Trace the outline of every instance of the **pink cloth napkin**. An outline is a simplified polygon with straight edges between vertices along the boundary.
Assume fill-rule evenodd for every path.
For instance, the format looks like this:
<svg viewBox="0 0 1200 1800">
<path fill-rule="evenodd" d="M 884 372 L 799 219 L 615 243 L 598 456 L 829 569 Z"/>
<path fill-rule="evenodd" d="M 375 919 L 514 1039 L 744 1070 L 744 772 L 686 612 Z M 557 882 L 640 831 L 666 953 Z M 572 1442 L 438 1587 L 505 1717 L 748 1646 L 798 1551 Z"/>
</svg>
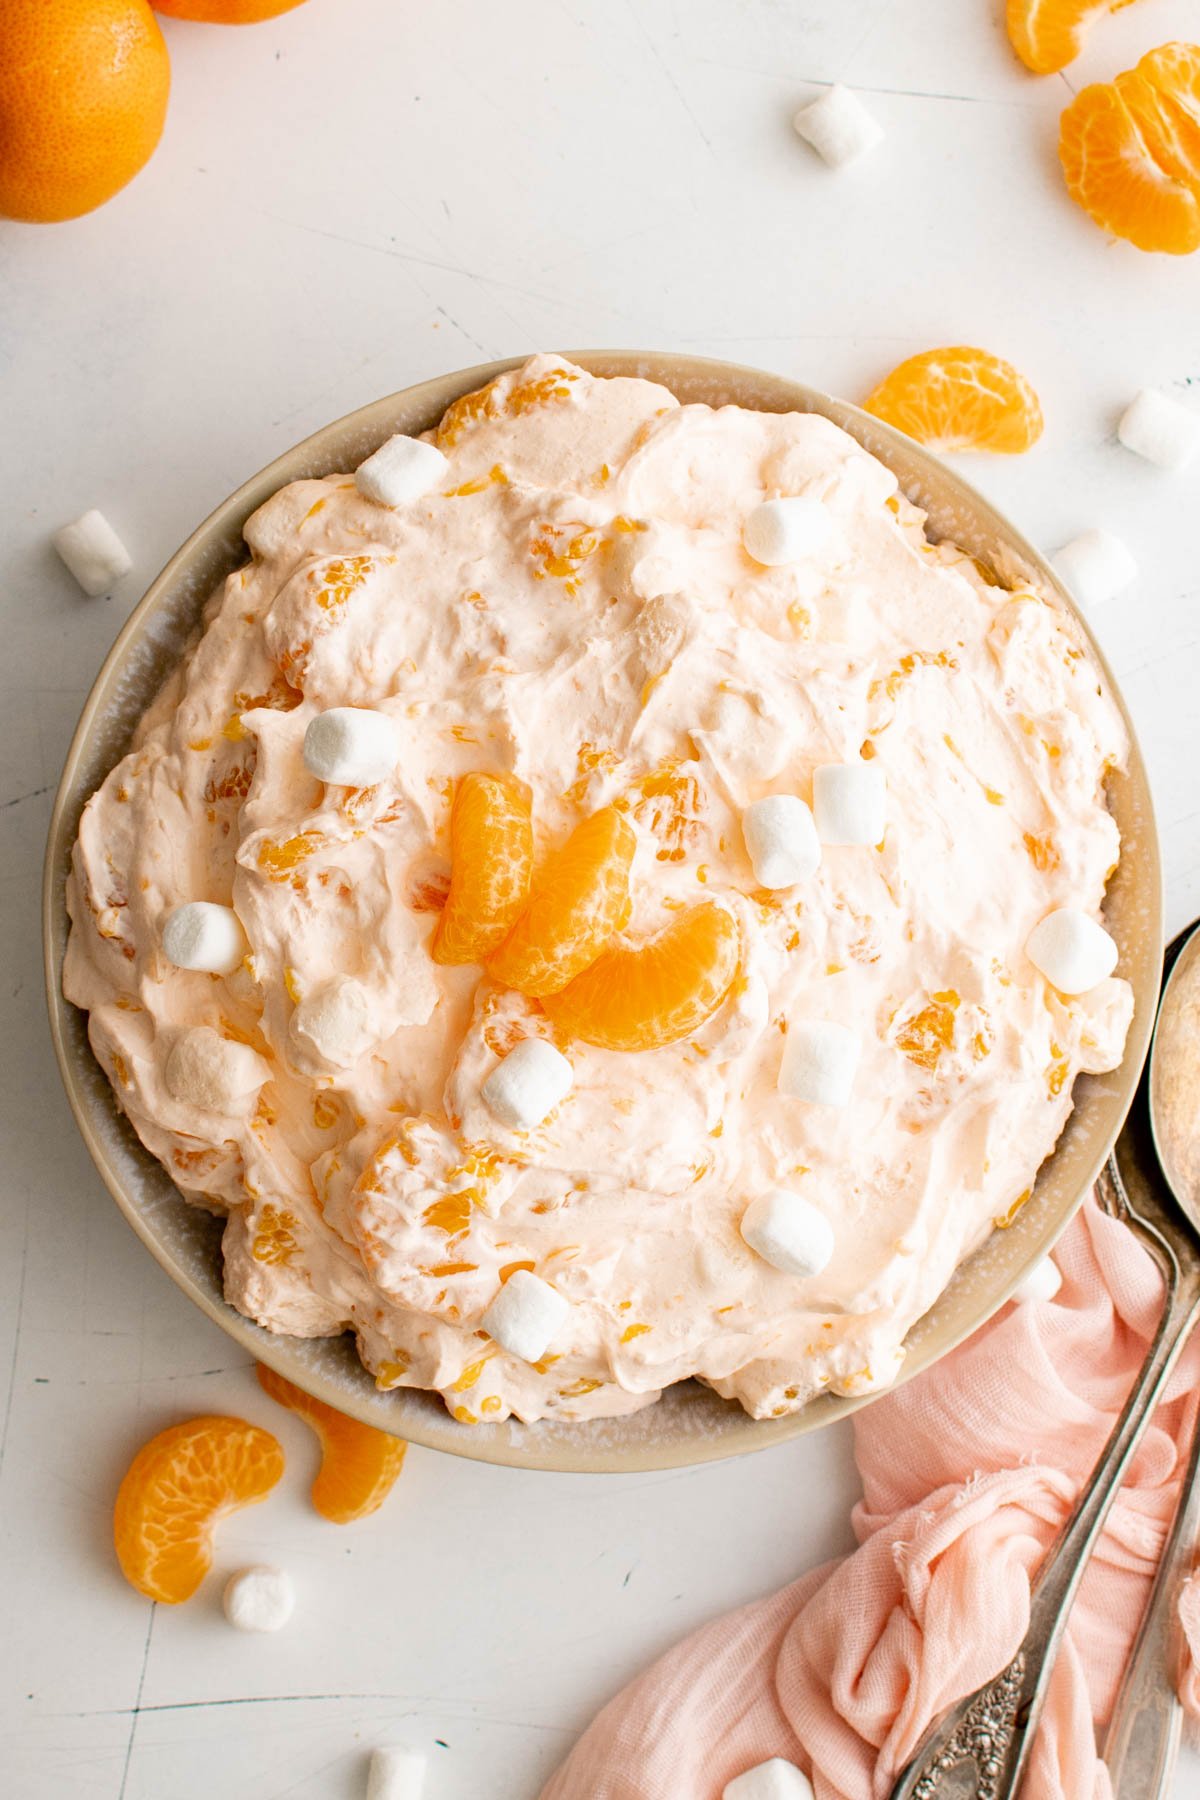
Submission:
<svg viewBox="0 0 1200 1800">
<path fill-rule="evenodd" d="M 1161 1279 L 1132 1236 L 1089 1198 L 1054 1253 L 1064 1281 L 1056 1300 L 1011 1305 L 923 1376 L 855 1415 L 855 1441 L 864 1494 L 852 1515 L 858 1550 L 697 1631 L 626 1688 L 601 1712 L 545 1789 L 541 1800 L 718 1800 L 729 1779 L 773 1755 L 793 1761 L 811 1775 L 818 1800 L 883 1800 L 934 1718 L 1009 1662 L 1027 1628 L 1031 1579 L 1091 1469 L 1127 1394 L 1161 1310 Z M 1085 1576 L 1057 1662 L 1025 1789 L 1025 1800 L 1103 1800 L 1112 1790 L 1096 1749 L 1095 1725 L 1105 1721 L 1166 1535 L 1200 1399 L 1199 1340 L 1189 1346 L 1141 1446 Z M 1200 1588 L 1191 1584 L 1179 1608 L 1193 1653 L 1200 1647 Z M 1183 1699 L 1196 1711 L 1200 1689 L 1194 1661 L 1183 1679 Z"/>
</svg>

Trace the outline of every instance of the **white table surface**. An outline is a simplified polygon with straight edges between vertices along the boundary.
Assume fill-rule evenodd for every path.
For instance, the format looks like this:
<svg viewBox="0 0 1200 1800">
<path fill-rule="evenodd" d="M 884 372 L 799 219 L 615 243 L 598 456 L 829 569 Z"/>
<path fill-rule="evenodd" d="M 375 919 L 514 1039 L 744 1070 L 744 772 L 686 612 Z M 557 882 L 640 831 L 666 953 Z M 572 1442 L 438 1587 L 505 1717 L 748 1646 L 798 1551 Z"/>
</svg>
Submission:
<svg viewBox="0 0 1200 1800">
<path fill-rule="evenodd" d="M 310 1514 L 304 1492 L 315 1454 L 305 1430 L 262 1398 L 240 1353 L 171 1286 L 124 1225 L 90 1165 L 63 1102 L 43 1023 L 36 888 L 53 787 L 84 694 L 121 621 L 168 554 L 233 485 L 322 422 L 415 379 L 503 354 L 573 345 L 675 347 L 772 367 L 857 399 L 901 356 L 936 343 L 979 342 L 1011 357 L 1040 389 L 1048 421 L 1044 443 L 1022 460 L 976 459 L 971 475 L 1045 547 L 1100 521 L 1126 537 L 1144 570 L 1139 590 L 1095 621 L 1136 718 L 1157 793 L 1172 930 L 1200 912 L 1200 807 L 1193 773 L 1200 678 L 1199 476 L 1165 477 L 1115 444 L 1114 416 L 1142 384 L 1200 392 L 1200 259 L 1151 258 L 1107 240 L 1062 194 L 1053 145 L 1068 86 L 1109 75 L 1168 37 L 1196 35 L 1195 0 L 1158 0 L 1104 23 L 1067 80 L 1029 78 L 1009 54 L 993 0 L 859 0 L 312 0 L 297 13 L 239 32 L 165 22 L 176 71 L 165 143 L 134 186 L 92 217 L 51 229 L 0 224 L 0 541 L 4 542 L 0 868 L 4 899 L 0 1092 L 6 1143 L 0 1219 L 0 1663 L 0 1793 L 13 1800 L 351 1800 L 373 1743 L 401 1737 L 432 1754 L 429 1800 L 528 1800 L 596 1707 L 623 1680 L 692 1626 L 846 1547 L 855 1476 L 846 1427 L 741 1462 L 636 1479 L 551 1477 L 493 1469 L 416 1450 L 384 1513 L 344 1532 Z M 291 1459 L 282 1494 L 221 1527 L 217 1569 L 268 1558 L 292 1569 L 301 1594 L 294 1625 L 276 1638 L 243 1638 L 222 1622 L 217 1574 L 187 1608 L 153 1608 L 123 1584 L 110 1555 L 110 1501 L 131 1452 L 164 1423 L 199 1410 L 243 1411 L 279 1432 Z M 835 78 L 859 88 L 889 134 L 859 169 L 830 174 L 790 132 L 790 111 Z M 110 600 L 84 600 L 48 549 L 51 529 L 95 504 L 116 522 L 136 565 Z M 1200 1758 L 1180 1770 L 1178 1795 L 1198 1791 Z"/>
</svg>

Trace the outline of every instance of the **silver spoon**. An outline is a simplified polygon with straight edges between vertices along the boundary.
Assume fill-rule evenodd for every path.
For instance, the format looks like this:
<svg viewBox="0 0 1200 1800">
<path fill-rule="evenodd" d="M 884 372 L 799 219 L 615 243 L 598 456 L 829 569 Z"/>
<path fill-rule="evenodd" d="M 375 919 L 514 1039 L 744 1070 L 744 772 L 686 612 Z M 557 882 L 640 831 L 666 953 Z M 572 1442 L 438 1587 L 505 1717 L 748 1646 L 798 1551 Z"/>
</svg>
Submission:
<svg viewBox="0 0 1200 1800">
<path fill-rule="evenodd" d="M 1147 1356 L 1092 1476 L 1033 1586 L 1028 1633 L 1013 1659 L 994 1679 L 961 1701 L 930 1731 L 891 1792 L 893 1800 L 1009 1800 L 1019 1791 L 1053 1663 L 1083 1571 L 1131 1460 L 1200 1309 L 1200 929 L 1193 927 L 1173 943 L 1149 1062 L 1131 1113 L 1097 1186 L 1104 1209 L 1124 1220 L 1154 1258 L 1165 1279 L 1165 1307 Z M 1178 1704 L 1162 1661 L 1179 1561 L 1187 1552 L 1198 1509 L 1191 1481 L 1200 1453 L 1194 1444 L 1180 1506 L 1105 1745 L 1120 1800 L 1154 1800 L 1171 1774 L 1179 1738 Z"/>
</svg>

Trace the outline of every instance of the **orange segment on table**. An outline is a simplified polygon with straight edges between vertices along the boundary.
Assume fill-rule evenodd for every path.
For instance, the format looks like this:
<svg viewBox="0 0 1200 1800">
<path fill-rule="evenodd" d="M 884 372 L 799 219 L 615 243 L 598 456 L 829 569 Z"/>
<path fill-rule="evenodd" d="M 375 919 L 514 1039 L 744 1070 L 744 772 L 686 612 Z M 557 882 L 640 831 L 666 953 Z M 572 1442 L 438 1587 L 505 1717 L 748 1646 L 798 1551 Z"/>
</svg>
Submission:
<svg viewBox="0 0 1200 1800">
<path fill-rule="evenodd" d="M 407 1447 L 405 1441 L 356 1421 L 308 1394 L 262 1364 L 256 1369 L 261 1387 L 274 1400 L 295 1413 L 311 1427 L 321 1444 L 321 1465 L 310 1492 L 314 1508 L 325 1518 L 337 1524 L 348 1524 L 379 1510 L 400 1475 Z"/>
<path fill-rule="evenodd" d="M 489 971 L 496 980 L 534 998 L 556 994 L 598 957 L 607 942 L 628 921 L 630 870 L 637 841 L 633 828 L 616 808 L 609 806 L 585 819 L 535 876 L 528 905 L 508 938 L 489 962 Z"/>
<path fill-rule="evenodd" d="M 1200 46 L 1174 42 L 1147 53 L 1133 70 L 1120 73 L 1113 82 L 1086 86 L 1061 116 L 1059 151 L 1067 187 L 1072 197 L 1101 226 L 1145 251 L 1186 254 L 1200 248 Z"/>
<path fill-rule="evenodd" d="M 196 1590 L 211 1566 L 215 1523 L 227 1513 L 263 1499 L 279 1481 L 284 1469 L 283 1451 L 271 1434 L 237 1418 L 214 1415 L 200 1417 L 161 1431 L 139 1451 L 120 1485 L 114 1511 L 114 1542 L 121 1569 L 133 1586 L 152 1600 L 174 1605 L 187 1600 Z"/>
<path fill-rule="evenodd" d="M 294 9 L 304 0 L 150 0 L 156 10 L 166 15 L 187 20 L 221 24 L 244 24 L 262 21 Z"/>
<path fill-rule="evenodd" d="M 717 1009 L 733 984 L 739 961 L 739 934 L 735 919 L 725 908 L 710 900 L 693 906 L 648 940 L 615 944 L 564 989 L 544 1002 L 546 1013 L 562 1031 L 585 1042 L 610 1050 L 637 1051 L 659 1048 L 691 1034 Z"/>
<path fill-rule="evenodd" d="M 1097 20 L 1133 4 L 1135 0 L 1007 0 L 1006 21 L 1009 38 L 1018 56 L 1036 74 L 1058 73 L 1079 55 L 1085 34 Z"/>
<path fill-rule="evenodd" d="M 1031 385 L 1010 363 L 987 351 L 967 345 L 926 350 L 903 361 L 879 384 L 864 403 L 866 410 L 940 454 L 974 449 L 1013 454 L 1027 450 L 1043 433 L 1041 406 Z"/>
<path fill-rule="evenodd" d="M 441 965 L 483 962 L 505 940 L 527 902 L 533 863 L 533 842 L 530 790 L 512 775 L 469 773 L 458 783 L 451 813 L 451 878 L 447 899 L 432 942 L 432 958 Z"/>
</svg>

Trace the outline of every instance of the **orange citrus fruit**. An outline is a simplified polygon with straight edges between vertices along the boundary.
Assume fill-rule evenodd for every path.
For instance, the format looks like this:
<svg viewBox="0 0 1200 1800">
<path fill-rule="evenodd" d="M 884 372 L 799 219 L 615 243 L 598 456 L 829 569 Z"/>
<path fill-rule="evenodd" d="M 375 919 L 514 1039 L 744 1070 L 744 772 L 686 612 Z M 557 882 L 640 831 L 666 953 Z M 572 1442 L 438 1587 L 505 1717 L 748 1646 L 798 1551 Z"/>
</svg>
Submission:
<svg viewBox="0 0 1200 1800">
<path fill-rule="evenodd" d="M 941 454 L 971 449 L 1015 454 L 1027 450 L 1042 434 L 1043 422 L 1039 399 L 1028 382 L 1012 365 L 982 349 L 960 346 L 930 350 L 910 357 L 895 368 L 866 400 L 864 409 Z"/>
<path fill-rule="evenodd" d="M 1082 89 L 1061 118 L 1059 151 L 1067 187 L 1072 197 L 1099 225 L 1143 250 L 1187 255 L 1200 247 L 1200 46 L 1174 42 L 1147 53 L 1133 70 L 1118 75 L 1112 83 L 1093 84 Z"/>
<path fill-rule="evenodd" d="M 510 932 L 527 901 L 533 862 L 533 843 L 530 789 L 513 776 L 470 773 L 458 783 L 451 814 L 451 881 L 445 904 L 431 946 L 432 959 L 443 965 L 484 962 Z"/>
<path fill-rule="evenodd" d="M 159 141 L 165 117 L 170 83 L 169 59 L 162 32 L 146 0 L 0 0 L 0 215 L 33 222 L 54 222 L 85 214 L 109 199 L 143 167 Z"/>
<path fill-rule="evenodd" d="M 545 1001 L 545 1011 L 554 1023 L 571 1036 L 608 1050 L 630 1051 L 656 1049 L 687 1036 L 699 1028 L 724 1000 L 736 976 L 739 958 L 739 932 L 733 916 L 716 902 L 707 900 L 678 915 L 658 934 L 639 943 L 622 942 L 609 948 L 563 990 Z"/>
<path fill-rule="evenodd" d="M 264 1365 L 258 1365 L 258 1379 L 266 1394 L 301 1417 L 314 1431 L 321 1445 L 321 1464 L 311 1490 L 312 1504 L 323 1517 L 337 1524 L 349 1524 L 376 1511 L 384 1502 L 400 1474 L 407 1447 L 404 1441 L 354 1420 L 309 1395 Z"/>
<path fill-rule="evenodd" d="M 1008 0 L 1006 15 L 1008 35 L 1017 54 L 1029 69 L 1038 74 L 1054 73 L 1066 67 L 1080 52 L 1085 34 L 1096 20 L 1132 4 L 1134 0 Z"/>
<path fill-rule="evenodd" d="M 155 9 L 165 15 L 186 20 L 224 24 L 241 24 L 257 22 L 279 15 L 302 4 L 304 0 L 152 0 Z"/>
<path fill-rule="evenodd" d="M 121 1569 L 132 1585 L 153 1600 L 173 1605 L 187 1600 L 197 1589 L 211 1565 L 213 1529 L 220 1516 L 263 1499 L 278 1482 L 285 1468 L 282 1450 L 273 1435 L 235 1417 L 203 1416 L 160 1432 L 138 1452 L 120 1485 L 114 1511 L 114 1541 Z"/>
<path fill-rule="evenodd" d="M 609 938 L 625 924 L 629 915 L 629 878 L 637 838 L 631 825 L 616 808 L 609 805 L 583 820 L 564 845 L 552 854 L 535 877 L 528 904 L 508 937 L 488 963 L 494 979 L 527 995 L 539 997 L 557 993 L 597 958 Z"/>
</svg>

